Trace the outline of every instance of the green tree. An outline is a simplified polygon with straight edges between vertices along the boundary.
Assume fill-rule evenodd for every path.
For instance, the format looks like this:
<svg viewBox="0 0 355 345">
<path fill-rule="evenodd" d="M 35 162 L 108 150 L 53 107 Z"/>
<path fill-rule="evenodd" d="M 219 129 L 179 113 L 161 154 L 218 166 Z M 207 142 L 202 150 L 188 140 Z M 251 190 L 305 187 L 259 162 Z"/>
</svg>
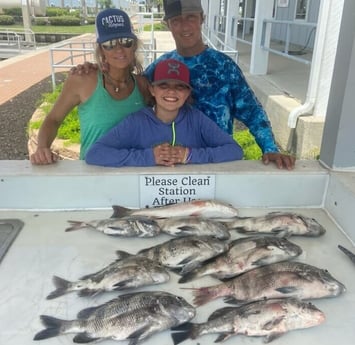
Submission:
<svg viewBox="0 0 355 345">
<path fill-rule="evenodd" d="M 101 8 L 104 9 L 106 9 L 114 7 L 112 1 L 113 0 L 98 0 L 98 4 L 99 3 Z"/>
</svg>

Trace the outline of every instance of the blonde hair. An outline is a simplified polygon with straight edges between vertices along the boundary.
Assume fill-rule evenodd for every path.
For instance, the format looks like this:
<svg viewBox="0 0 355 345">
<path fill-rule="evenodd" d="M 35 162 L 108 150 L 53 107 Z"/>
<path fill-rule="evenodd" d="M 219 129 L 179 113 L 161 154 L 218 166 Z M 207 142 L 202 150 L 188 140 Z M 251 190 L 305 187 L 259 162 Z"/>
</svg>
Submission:
<svg viewBox="0 0 355 345">
<path fill-rule="evenodd" d="M 143 70 L 143 68 L 142 64 L 139 59 L 137 54 L 138 48 L 142 46 L 142 42 L 138 39 L 134 41 L 134 47 L 133 45 L 134 53 L 134 58 L 132 62 L 129 67 L 131 73 L 140 74 L 142 74 Z M 105 61 L 103 52 L 103 48 L 101 48 L 100 44 L 96 43 L 95 52 L 95 58 L 99 68 L 101 72 L 106 62 Z"/>
</svg>

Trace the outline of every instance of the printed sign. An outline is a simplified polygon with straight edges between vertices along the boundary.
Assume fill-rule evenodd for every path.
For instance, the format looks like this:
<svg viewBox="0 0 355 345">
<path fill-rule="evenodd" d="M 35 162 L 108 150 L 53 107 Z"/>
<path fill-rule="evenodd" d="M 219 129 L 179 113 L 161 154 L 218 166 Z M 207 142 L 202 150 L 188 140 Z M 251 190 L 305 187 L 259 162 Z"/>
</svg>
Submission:
<svg viewBox="0 0 355 345">
<path fill-rule="evenodd" d="M 187 202 L 200 199 L 215 199 L 215 175 L 142 175 L 140 178 L 140 207 L 153 207 L 162 206 L 173 203 Z"/>
</svg>

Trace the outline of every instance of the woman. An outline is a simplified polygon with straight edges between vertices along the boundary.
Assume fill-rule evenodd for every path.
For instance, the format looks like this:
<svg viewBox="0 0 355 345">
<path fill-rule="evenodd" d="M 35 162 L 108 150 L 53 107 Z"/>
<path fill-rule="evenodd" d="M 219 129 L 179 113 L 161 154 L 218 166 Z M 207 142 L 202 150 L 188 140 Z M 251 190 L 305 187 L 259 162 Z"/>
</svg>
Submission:
<svg viewBox="0 0 355 345">
<path fill-rule="evenodd" d="M 84 159 L 87 151 L 94 142 L 130 113 L 144 107 L 149 95 L 147 80 L 139 75 L 142 71 L 142 66 L 138 63 L 136 54 L 138 46 L 138 40 L 132 29 L 130 19 L 124 11 L 117 9 L 106 9 L 99 13 L 96 19 L 96 27 L 97 37 L 96 56 L 99 68 L 84 75 L 78 75 L 70 74 L 63 85 L 63 89 L 54 106 L 45 119 L 39 131 L 37 149 L 30 157 L 31 163 L 41 165 L 55 163 L 59 157 L 49 149 L 57 134 L 58 129 L 65 118 L 72 109 L 78 106 L 80 125 L 81 140 L 80 159 Z"/>
</svg>

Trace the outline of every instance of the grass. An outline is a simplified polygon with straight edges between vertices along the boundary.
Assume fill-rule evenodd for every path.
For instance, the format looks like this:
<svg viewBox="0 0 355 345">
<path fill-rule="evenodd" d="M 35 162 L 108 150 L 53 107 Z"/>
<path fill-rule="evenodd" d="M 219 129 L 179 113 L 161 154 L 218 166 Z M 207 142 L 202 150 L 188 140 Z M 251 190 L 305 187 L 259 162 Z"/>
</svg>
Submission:
<svg viewBox="0 0 355 345">
<path fill-rule="evenodd" d="M 65 118 L 63 122 L 58 131 L 57 137 L 60 139 L 67 140 L 68 144 L 80 144 L 80 127 L 77 107 L 75 107 Z M 40 106 L 39 106 L 43 113 L 43 116 L 40 120 L 31 122 L 30 125 L 30 129 L 39 129 L 45 117 L 51 110 L 63 87 L 63 83 L 60 83 L 53 92 L 43 94 L 39 100 Z"/>
</svg>

